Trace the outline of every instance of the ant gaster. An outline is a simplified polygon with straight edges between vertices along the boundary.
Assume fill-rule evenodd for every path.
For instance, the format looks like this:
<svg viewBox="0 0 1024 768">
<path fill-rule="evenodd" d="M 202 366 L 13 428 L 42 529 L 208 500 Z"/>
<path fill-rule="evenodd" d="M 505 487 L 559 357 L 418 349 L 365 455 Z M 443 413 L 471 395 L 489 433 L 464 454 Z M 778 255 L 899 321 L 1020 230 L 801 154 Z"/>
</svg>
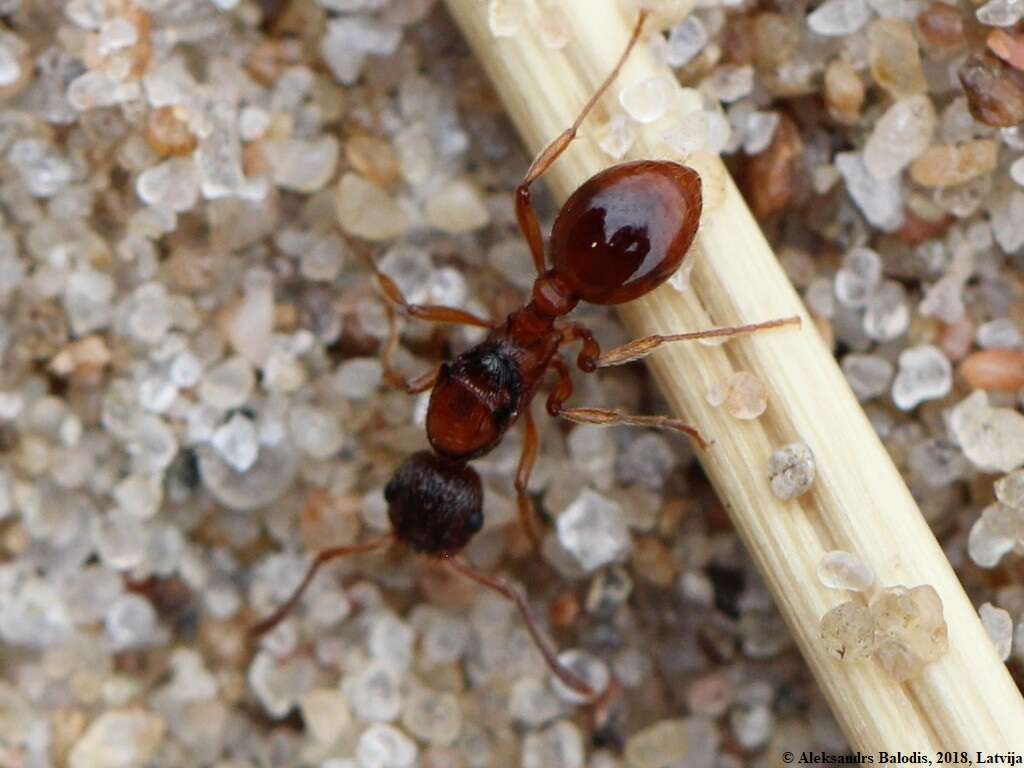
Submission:
<svg viewBox="0 0 1024 768">
<path fill-rule="evenodd" d="M 617 64 L 572 124 L 534 160 L 516 193 L 516 213 L 538 273 L 529 301 L 497 325 L 458 308 L 409 304 L 393 281 L 370 264 L 385 299 L 405 316 L 433 322 L 466 325 L 490 330 L 484 341 L 418 378 L 406 379 L 391 367 L 391 356 L 399 339 L 394 329 L 382 355 L 387 382 L 412 394 L 432 389 L 425 421 L 431 451 L 418 451 L 401 464 L 384 489 L 393 533 L 367 543 L 321 551 L 290 600 L 252 629 L 257 635 L 271 629 L 294 606 L 322 564 L 339 557 L 372 551 L 396 542 L 445 563 L 449 568 L 513 600 L 550 669 L 567 686 L 588 697 L 595 695 L 588 685 L 562 664 L 536 626 L 519 591 L 506 582 L 475 570 L 458 555 L 483 525 L 483 493 L 480 477 L 468 463 L 492 450 L 519 418 L 526 431 L 515 483 L 519 513 L 523 526 L 536 544 L 535 519 L 526 488 L 538 452 L 538 437 L 529 406 L 549 370 L 559 378 L 547 399 L 547 413 L 576 422 L 604 425 L 620 424 L 666 428 L 687 434 L 707 448 L 696 429 L 670 417 L 634 415 L 611 409 L 565 407 L 573 389 L 569 368 L 559 353 L 566 344 L 581 342 L 576 364 L 585 372 L 642 358 L 666 342 L 738 335 L 800 321 L 794 318 L 685 334 L 648 336 L 604 353 L 588 329 L 573 322 L 558 323 L 581 301 L 605 305 L 624 304 L 653 290 L 675 273 L 696 237 L 702 208 L 701 181 L 694 169 L 669 161 L 643 161 L 620 164 L 596 174 L 574 192 L 558 213 L 550 238 L 551 268 L 546 268 L 543 236 L 531 202 L 530 187 L 571 143 L 584 119 L 613 81 L 639 38 L 647 12 L 642 11 L 629 41 Z"/>
</svg>

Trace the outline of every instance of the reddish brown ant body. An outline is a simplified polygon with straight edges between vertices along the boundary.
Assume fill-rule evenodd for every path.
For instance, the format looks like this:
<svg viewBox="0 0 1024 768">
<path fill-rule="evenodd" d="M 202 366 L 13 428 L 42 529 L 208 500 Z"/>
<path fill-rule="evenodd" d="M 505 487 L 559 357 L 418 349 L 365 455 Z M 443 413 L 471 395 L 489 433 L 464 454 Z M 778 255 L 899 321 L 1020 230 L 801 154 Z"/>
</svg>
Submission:
<svg viewBox="0 0 1024 768">
<path fill-rule="evenodd" d="M 531 202 L 530 187 L 571 143 L 581 123 L 613 81 L 639 37 L 646 14 L 642 11 L 630 40 L 617 64 L 571 126 L 536 158 L 516 192 L 516 216 L 529 245 L 538 274 L 529 301 L 497 325 L 457 308 L 408 304 L 395 282 L 372 266 L 385 299 L 409 318 L 490 329 L 484 341 L 417 379 L 407 380 L 391 368 L 390 357 L 398 338 L 395 332 L 383 355 L 386 380 L 411 394 L 432 389 L 425 424 L 431 451 L 418 451 L 400 465 L 385 488 L 392 534 L 363 544 L 320 552 L 293 597 L 253 629 L 256 634 L 269 630 L 293 607 L 320 566 L 337 557 L 371 551 L 396 542 L 447 564 L 450 568 L 514 600 L 549 667 L 566 685 L 588 696 L 594 692 L 560 663 L 537 629 L 519 592 L 504 582 L 476 571 L 457 556 L 484 524 L 482 482 L 469 462 L 491 451 L 520 417 L 524 421 L 525 437 L 515 483 L 521 522 L 536 542 L 532 507 L 526 489 L 537 454 L 538 438 L 529 407 L 548 371 L 554 371 L 559 380 L 546 401 L 549 415 L 583 423 L 652 426 L 688 433 L 704 448 L 706 443 L 695 429 L 670 417 L 630 415 L 617 410 L 564 407 L 573 390 L 569 369 L 559 353 L 568 343 L 583 343 L 576 362 L 586 372 L 639 359 L 666 342 L 736 335 L 799 321 L 794 318 L 693 333 L 641 338 L 603 355 L 591 332 L 579 324 L 558 322 L 581 301 L 605 305 L 623 304 L 654 290 L 676 271 L 696 237 L 702 208 L 701 181 L 695 170 L 670 161 L 643 161 L 620 164 L 596 174 L 574 192 L 556 217 L 550 238 L 551 268 L 546 268 L 543 236 Z"/>
</svg>

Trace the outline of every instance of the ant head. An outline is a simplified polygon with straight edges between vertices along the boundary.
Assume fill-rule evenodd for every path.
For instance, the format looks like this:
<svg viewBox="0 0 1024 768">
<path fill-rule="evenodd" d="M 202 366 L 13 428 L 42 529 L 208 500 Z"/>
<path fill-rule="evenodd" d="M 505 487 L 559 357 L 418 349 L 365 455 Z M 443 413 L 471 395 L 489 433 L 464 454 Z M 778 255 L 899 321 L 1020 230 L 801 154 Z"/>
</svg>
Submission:
<svg viewBox="0 0 1024 768">
<path fill-rule="evenodd" d="M 690 168 L 668 161 L 642 161 L 614 166 L 594 176 L 577 189 L 562 208 L 553 226 L 551 238 L 551 257 L 554 268 L 577 297 L 594 304 L 617 304 L 633 300 L 657 287 L 676 271 L 690 247 L 698 229 L 702 205 L 700 176 Z"/>
<path fill-rule="evenodd" d="M 421 451 L 410 456 L 397 470 L 385 488 L 385 497 L 389 505 L 389 516 L 396 539 L 420 553 L 436 556 L 452 555 L 463 549 L 471 538 L 483 525 L 483 495 L 481 481 L 476 472 L 464 463 L 448 461 L 431 452 Z"/>
</svg>

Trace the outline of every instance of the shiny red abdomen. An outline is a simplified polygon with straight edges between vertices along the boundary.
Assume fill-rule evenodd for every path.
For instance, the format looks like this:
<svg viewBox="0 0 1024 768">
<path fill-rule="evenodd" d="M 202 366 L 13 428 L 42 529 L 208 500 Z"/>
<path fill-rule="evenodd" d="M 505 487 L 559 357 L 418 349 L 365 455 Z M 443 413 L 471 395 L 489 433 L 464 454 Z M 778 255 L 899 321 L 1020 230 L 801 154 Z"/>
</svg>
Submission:
<svg viewBox="0 0 1024 768">
<path fill-rule="evenodd" d="M 581 300 L 597 304 L 617 304 L 632 300 L 654 289 L 675 272 L 692 244 L 698 229 L 702 205 L 700 177 L 693 169 L 668 161 L 640 161 L 614 166 L 594 176 L 577 189 L 562 208 L 553 226 L 551 240 L 551 260 L 554 269 Z"/>
</svg>

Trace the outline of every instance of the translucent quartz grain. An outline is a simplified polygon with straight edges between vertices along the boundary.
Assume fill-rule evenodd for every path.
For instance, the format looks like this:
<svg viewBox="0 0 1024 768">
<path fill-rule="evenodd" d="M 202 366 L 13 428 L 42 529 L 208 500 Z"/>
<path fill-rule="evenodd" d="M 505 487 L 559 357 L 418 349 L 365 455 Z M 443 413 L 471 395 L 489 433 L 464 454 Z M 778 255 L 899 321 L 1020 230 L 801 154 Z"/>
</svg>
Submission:
<svg viewBox="0 0 1024 768">
<path fill-rule="evenodd" d="M 523 677 L 514 682 L 509 697 L 509 712 L 512 717 L 519 722 L 532 727 L 539 727 L 553 720 L 561 714 L 563 706 L 541 679 L 529 677 Z"/>
<path fill-rule="evenodd" d="M 557 518 L 556 526 L 558 538 L 562 545 L 586 571 L 592 571 L 621 558 L 629 551 L 630 536 L 623 519 L 620 505 L 586 488 Z"/>
<path fill-rule="evenodd" d="M 984 509 L 970 529 L 967 544 L 967 553 L 971 560 L 981 568 L 992 568 L 999 564 L 1004 556 L 1015 549 L 1024 539 L 1024 517 L 1019 510 L 1001 503 L 994 503 Z"/>
<path fill-rule="evenodd" d="M 832 608 L 821 619 L 819 633 L 828 653 L 834 657 L 846 661 L 857 661 L 869 658 L 874 650 L 875 644 L 875 622 L 867 606 L 855 601 L 848 601 Z"/>
<path fill-rule="evenodd" d="M 904 350 L 899 356 L 899 369 L 892 388 L 892 395 L 894 404 L 902 410 L 911 410 L 922 402 L 943 397 L 952 390 L 952 367 L 950 362 L 942 351 L 931 345 L 921 345 Z"/>
<path fill-rule="evenodd" d="M 873 21 L 868 29 L 868 55 L 871 73 L 875 81 L 895 99 L 919 93 L 924 93 L 928 90 L 912 25 L 907 20 L 896 18 L 885 18 Z"/>
<path fill-rule="evenodd" d="M 903 192 L 898 175 L 888 179 L 877 179 L 868 171 L 861 154 L 854 151 L 836 154 L 835 164 L 843 179 L 848 194 L 871 224 L 885 231 L 895 231 L 903 222 Z"/>
<path fill-rule="evenodd" d="M 1004 609 L 994 606 L 990 603 L 985 603 L 979 607 L 979 616 L 986 631 L 991 639 L 1000 658 L 1005 661 L 1009 658 L 1013 643 L 1013 622 L 1009 613 Z"/>
<path fill-rule="evenodd" d="M 443 745 L 452 745 L 459 736 L 462 726 L 462 713 L 458 698 L 454 694 L 446 692 L 437 692 L 426 689 L 416 689 L 407 698 L 403 705 L 402 721 L 405 728 L 415 737 L 430 744 Z"/>
<path fill-rule="evenodd" d="M 563 768 L 584 768 L 585 754 L 582 735 L 575 724 L 567 720 L 561 720 L 543 730 L 530 732 L 523 738 L 522 757 L 522 768 L 548 768 L 548 766 L 559 766 Z"/>
<path fill-rule="evenodd" d="M 845 356 L 842 361 L 842 369 L 848 382 L 860 402 L 867 402 L 885 393 L 888 389 L 895 370 L 893 364 L 884 358 L 879 356 L 850 353 Z"/>
<path fill-rule="evenodd" d="M 1013 253 L 1024 246 L 1024 191 L 1016 189 L 1005 189 L 992 200 L 989 211 L 993 234 L 1000 248 L 1007 253 Z"/>
<path fill-rule="evenodd" d="M 937 122 L 937 116 L 930 97 L 923 94 L 915 94 L 894 102 L 877 121 L 866 144 L 863 157 L 867 170 L 878 179 L 893 177 L 929 147 Z"/>
<path fill-rule="evenodd" d="M 386 241 L 394 239 L 403 233 L 408 226 L 409 222 L 407 215 L 387 192 L 352 172 L 343 175 L 336 188 L 335 203 L 338 220 L 342 228 L 348 233 L 373 241 Z"/>
<path fill-rule="evenodd" d="M 654 122 L 665 114 L 676 91 L 676 86 L 668 77 L 656 76 L 623 86 L 619 91 L 619 103 L 630 117 L 637 122 L 645 124 Z"/>
<path fill-rule="evenodd" d="M 869 590 L 874 582 L 874 573 L 864 562 L 851 553 L 840 550 L 834 550 L 825 554 L 819 562 L 817 568 L 817 575 L 820 582 L 829 589 L 847 590 L 861 592 Z"/>
<path fill-rule="evenodd" d="M 778 113 L 772 112 L 755 111 L 748 116 L 746 123 L 746 135 L 743 148 L 745 153 L 749 155 L 755 155 L 765 150 L 771 143 L 781 119 Z"/>
<path fill-rule="evenodd" d="M 15 35 L 6 31 L 0 34 L 0 88 L 15 84 L 23 75 L 22 60 L 28 52 L 25 44 Z"/>
<path fill-rule="evenodd" d="M 197 452 L 199 459 L 199 473 L 205 486 L 218 501 L 230 509 L 237 511 L 246 511 L 260 508 L 274 502 L 286 492 L 294 479 L 298 466 L 298 458 L 292 450 L 277 446 L 264 446 L 260 450 L 256 463 L 243 474 L 234 469 L 214 449 L 204 450 L 202 446 Z"/>
<path fill-rule="evenodd" d="M 418 745 L 399 729 L 391 725 L 382 723 L 374 723 L 361 733 L 356 749 L 356 756 L 361 766 L 379 766 L 383 768 L 411 768 L 415 765 L 418 752 Z"/>
<path fill-rule="evenodd" d="M 245 473 L 255 464 L 259 450 L 259 436 L 255 425 L 252 420 L 240 414 L 236 413 L 225 423 L 216 429 L 211 439 L 211 444 L 225 462 L 237 472 Z"/>
<path fill-rule="evenodd" d="M 1008 506 L 1018 510 L 1024 510 L 1024 470 L 1016 470 L 997 480 L 994 486 L 994 491 L 998 500 Z"/>
<path fill-rule="evenodd" d="M 342 679 L 341 691 L 355 715 L 363 720 L 371 722 L 389 722 L 395 720 L 401 712 L 402 704 L 401 680 L 398 671 L 392 666 L 382 661 L 372 661 Z"/>
<path fill-rule="evenodd" d="M 956 405 L 951 412 L 949 423 L 953 434 L 967 458 L 982 471 L 1010 472 L 1024 464 L 1024 416 L 1015 409 L 990 407 L 986 393 L 979 389 Z"/>
<path fill-rule="evenodd" d="M 816 34 L 826 36 L 843 36 L 852 34 L 864 26 L 871 17 L 871 13 L 866 0 L 826 0 L 807 16 L 807 26 Z"/>
<path fill-rule="evenodd" d="M 306 730 L 317 742 L 327 745 L 335 743 L 348 729 L 352 720 L 351 713 L 347 702 L 339 691 L 327 688 L 318 688 L 305 695 L 300 702 L 300 710 Z"/>
<path fill-rule="evenodd" d="M 871 296 L 865 309 L 862 326 L 865 336 L 875 341 L 883 342 L 895 340 L 906 332 L 910 323 L 910 307 L 908 306 L 906 289 L 896 280 L 885 280 Z"/>
<path fill-rule="evenodd" d="M 813 455 L 809 447 L 801 443 L 791 443 L 775 451 L 768 460 L 768 478 L 773 494 L 780 499 L 787 501 L 794 499 L 808 491 L 813 483 L 815 475 L 815 464 Z"/>
<path fill-rule="evenodd" d="M 248 399 L 255 385 L 255 376 L 252 368 L 246 360 L 237 356 L 228 359 L 210 369 L 205 373 L 199 388 L 200 397 L 207 404 L 222 411 L 242 406 Z"/>
<path fill-rule="evenodd" d="M 128 514 L 141 518 L 149 518 L 157 513 L 163 500 L 163 489 L 160 476 L 155 475 L 129 475 L 119 482 L 114 489 L 114 497 L 120 508 Z"/>
<path fill-rule="evenodd" d="M 599 145 L 603 151 L 615 160 L 621 160 L 632 146 L 637 138 L 628 118 L 624 115 L 616 115 L 603 127 Z"/>
<path fill-rule="evenodd" d="M 824 89 L 825 101 L 831 116 L 839 122 L 845 124 L 853 124 L 858 120 L 865 97 L 865 86 L 857 72 L 850 63 L 840 57 L 831 61 L 825 70 Z"/>
<path fill-rule="evenodd" d="M 876 658 L 889 676 L 896 682 L 903 682 L 919 675 L 924 665 L 941 657 L 948 651 L 948 630 L 943 614 L 942 602 L 935 589 L 928 584 L 908 589 L 902 586 L 889 587 L 879 591 L 871 601 L 870 610 L 875 623 Z"/>
<path fill-rule="evenodd" d="M 699 17 L 695 15 L 690 15 L 681 23 L 672 29 L 668 38 L 668 51 L 667 62 L 669 66 L 676 68 L 684 66 L 690 62 L 707 44 L 709 37 L 705 26 Z"/>
<path fill-rule="evenodd" d="M 167 730 L 166 722 L 162 716 L 138 707 L 128 707 L 121 709 L 111 709 L 102 713 L 90 723 L 84 734 L 76 741 L 67 758 L 69 768 L 116 768 L 129 765 L 142 765 L 151 763 L 164 740 Z"/>
<path fill-rule="evenodd" d="M 937 145 L 926 150 L 910 164 L 910 176 L 920 185 L 930 188 L 946 188 L 962 185 L 978 177 L 989 173 L 995 168 L 998 158 L 998 144 L 992 140 L 980 139 L 956 145 Z"/>
<path fill-rule="evenodd" d="M 737 419 L 750 420 L 758 418 L 767 409 L 767 391 L 763 383 L 754 375 L 744 370 L 732 374 L 723 381 L 711 387 L 707 394 L 707 401 L 716 407 L 724 404 L 728 413 Z"/>
<path fill-rule="evenodd" d="M 835 295 L 840 303 L 852 307 L 861 307 L 866 305 L 880 282 L 882 273 L 881 260 L 878 254 L 869 248 L 857 247 L 849 251 L 844 257 L 842 266 L 835 275 Z"/>
<path fill-rule="evenodd" d="M 1009 170 L 1009 174 L 1012 180 L 1019 186 L 1024 187 L 1024 156 L 1023 156 L 1016 159 L 1011 165 Z"/>
<path fill-rule="evenodd" d="M 326 135 L 307 140 L 289 139 L 270 141 L 263 144 L 266 158 L 270 166 L 273 182 L 281 188 L 308 194 L 323 188 L 333 177 L 337 166 L 340 150 L 339 141 L 333 136 Z"/>
<path fill-rule="evenodd" d="M 490 219 L 489 212 L 476 186 L 464 179 L 456 179 L 430 196 L 425 207 L 425 215 L 428 223 L 439 230 L 452 234 L 459 234 L 479 229 L 487 224 Z"/>
<path fill-rule="evenodd" d="M 976 10 L 976 17 L 982 23 L 990 26 L 1009 27 L 1014 25 L 1024 17 L 1024 2 L 1020 0 L 989 0 Z"/>
<path fill-rule="evenodd" d="M 660 720 L 633 734 L 625 744 L 624 754 L 629 766 L 637 768 L 668 768 L 685 760 L 690 750 L 690 740 L 688 734 L 688 722 L 683 719 Z"/>
</svg>

